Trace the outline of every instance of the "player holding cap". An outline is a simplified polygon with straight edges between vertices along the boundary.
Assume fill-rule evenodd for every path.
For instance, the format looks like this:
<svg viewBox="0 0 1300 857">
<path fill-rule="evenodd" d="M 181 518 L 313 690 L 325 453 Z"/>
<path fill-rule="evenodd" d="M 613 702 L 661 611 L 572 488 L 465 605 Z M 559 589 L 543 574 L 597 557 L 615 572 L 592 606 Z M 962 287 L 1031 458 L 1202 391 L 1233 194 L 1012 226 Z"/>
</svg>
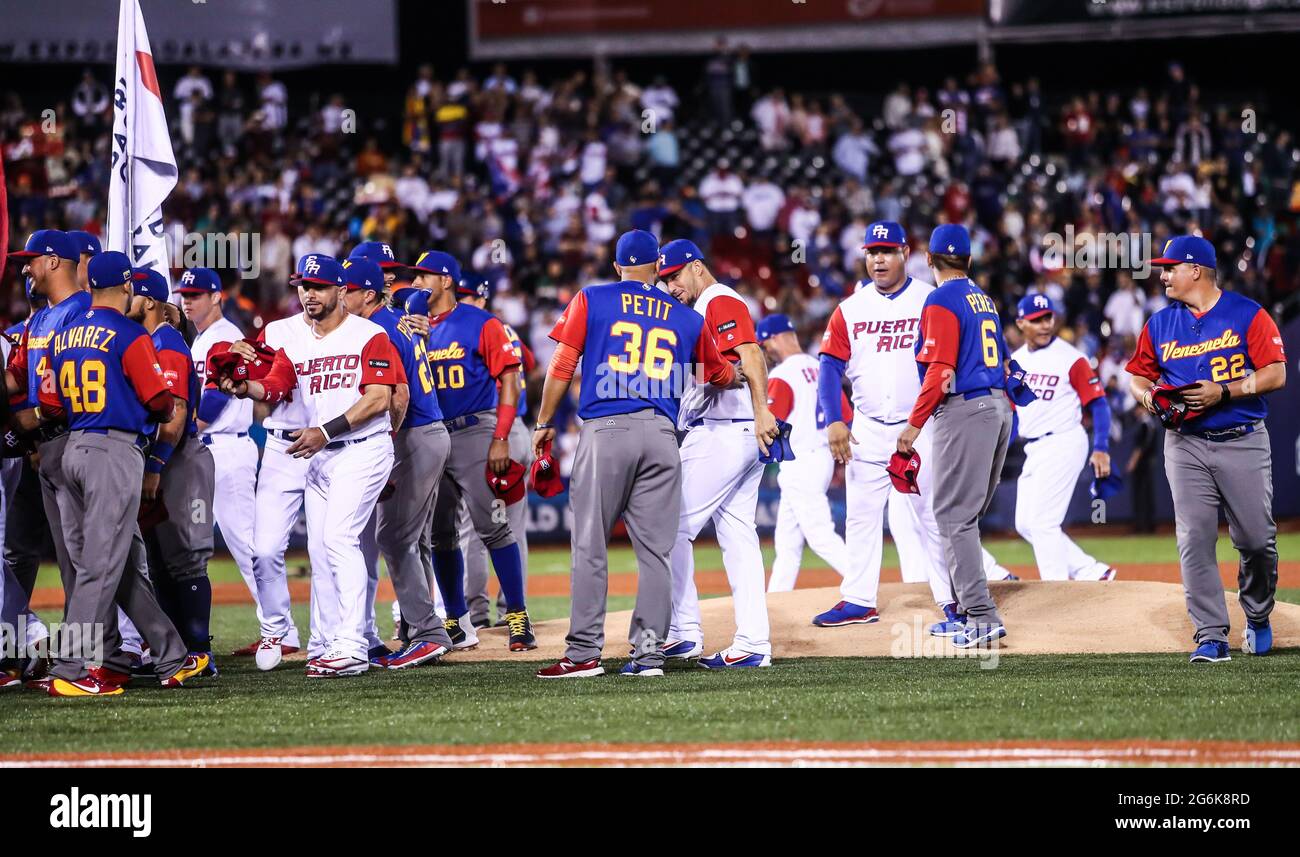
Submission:
<svg viewBox="0 0 1300 857">
<path fill-rule="evenodd" d="M 305 335 L 296 328 L 276 355 L 271 370 L 261 381 L 221 379 L 223 392 L 278 403 L 291 393 L 303 404 L 308 427 L 291 432 L 285 455 L 307 460 L 305 502 L 312 573 L 312 648 L 324 647 L 324 653 L 307 661 L 309 678 L 336 678 L 361 674 L 370 667 L 367 608 L 368 567 L 360 545 L 361 534 L 389 477 L 393 462 L 390 410 L 393 388 L 405 378 L 386 332 L 373 322 L 348 314 L 343 302 L 346 279 L 343 267 L 329 256 L 313 255 L 304 258 L 298 294 L 310 324 Z M 238 342 L 230 350 L 248 360 L 256 355 L 248 342 Z"/>
<path fill-rule="evenodd" d="M 1219 507 L 1224 507 L 1233 544 L 1240 555 L 1238 600 L 1246 616 L 1242 651 L 1262 655 L 1272 648 L 1271 614 L 1277 586 L 1276 528 L 1272 512 L 1273 480 L 1269 438 L 1264 422 L 1268 409 L 1263 396 L 1286 385 L 1286 364 L 1282 338 L 1272 317 L 1258 303 L 1217 286 L 1216 257 L 1212 244 L 1199 236 L 1179 236 L 1168 242 L 1154 265 L 1162 266 L 1161 280 L 1172 303 L 1148 319 L 1128 367 L 1133 395 L 1166 424 L 1165 467 L 1174 500 L 1177 540 L 1188 611 L 1195 628 L 1193 664 L 1230 660 L 1227 638 L 1230 625 L 1216 555 Z"/>
<path fill-rule="evenodd" d="M 775 556 L 768 585 L 768 592 L 792 591 L 799 571 L 805 542 L 843 577 L 849 572 L 850 558 L 844 540 L 836 533 L 826 493 L 834 472 L 834 462 L 818 416 L 818 361 L 802 351 L 793 323 L 787 316 L 778 314 L 763 318 L 756 327 L 757 340 L 773 366 L 768 378 L 768 402 L 773 416 L 791 424 L 790 442 L 795 454 L 794 460 L 782 462 L 778 475 L 780 496 L 775 533 Z M 841 393 L 842 412 L 847 422 L 851 409 L 846 396 Z"/>
<path fill-rule="evenodd" d="M 764 566 L 755 524 L 758 487 L 765 465 L 759 458 L 778 435 L 777 423 L 767 404 L 767 369 L 746 304 L 732 288 L 718 283 L 704 263 L 699 247 L 681 238 L 664 245 L 659 254 L 658 273 L 672 295 L 695 309 L 704 319 L 704 334 L 728 360 L 739 362 L 748 390 L 696 385 L 683 396 L 677 426 L 688 433 L 681 447 L 683 497 L 673 558 L 674 614 L 665 653 L 671 659 L 699 658 L 703 639 L 694 573 L 693 542 L 706 522 L 713 520 L 733 596 L 737 630 L 731 647 L 701 661 L 701 665 L 711 669 L 765 667 L 772 661 L 765 593 Z"/>
<path fill-rule="evenodd" d="M 1024 438 L 1026 459 L 1018 481 L 1015 526 L 1020 535 L 1033 546 L 1040 577 L 1045 580 L 1113 580 L 1116 570 L 1086 554 L 1063 531 L 1061 526 L 1085 460 L 1091 464 L 1095 477 L 1102 480 L 1110 474 L 1109 435 L 1111 416 L 1105 393 L 1090 362 L 1077 348 L 1056 336 L 1056 319 L 1050 299 L 1041 294 L 1030 294 L 1019 302 L 1016 323 L 1026 342 L 1010 356 L 1026 372 L 1025 381 L 1038 399 L 1017 409 L 1020 436 Z M 1092 453 L 1081 422 L 1083 408 L 1092 416 Z"/>
<path fill-rule="evenodd" d="M 670 560 L 682 497 L 682 471 L 675 431 L 681 383 L 694 361 L 711 384 L 736 385 L 736 372 L 704 333 L 701 315 L 651 285 L 659 252 L 655 236 L 639 230 L 623 234 L 617 243 L 615 268 L 621 282 L 585 287 L 569 304 L 550 335 L 558 344 L 547 373 L 533 439 L 534 454 L 547 461 L 556 432 L 551 422 L 581 364 L 581 388 L 577 413 L 584 420 L 569 487 L 573 510 L 571 615 L 565 658 L 536 674 L 543 679 L 601 676 L 608 579 L 608 540 L 615 521 L 622 516 L 635 550 L 638 568 L 637 598 L 629 633 L 633 659 L 621 669 L 624 676 L 661 677 L 674 598 Z"/>
<path fill-rule="evenodd" d="M 144 430 L 148 421 L 169 422 L 174 402 L 159 367 L 159 358 L 145 329 L 123 314 L 132 298 L 132 271 L 126 254 L 108 251 L 90 259 L 87 279 L 93 291 L 92 307 L 56 334 L 48 345 L 48 370 L 38 399 L 45 414 L 65 417 L 70 435 L 61 459 L 66 483 L 58 495 L 69 551 L 76 577 L 67 599 L 65 621 L 70 627 L 104 627 L 103 667 L 95 668 L 85 640 L 79 652 L 65 646 L 52 666 L 48 692 L 52 696 L 104 696 L 121 694 L 131 666 L 122 656 L 115 618 L 119 605 L 149 644 L 157 676 L 165 687 L 177 687 L 209 666 L 207 654 L 187 655 L 183 641 L 159 605 L 147 575 L 127 563 L 133 541 L 139 537 L 136 521 L 141 496 L 131 487 L 144 483 Z"/>
<path fill-rule="evenodd" d="M 506 603 L 510 651 L 525 651 L 537 647 L 527 612 L 520 551 L 504 503 L 487 483 L 493 475 L 523 480 L 522 466 L 511 460 L 508 437 L 515 420 L 520 390 L 517 377 L 521 363 L 500 320 L 484 310 L 457 302 L 455 291 L 461 275 L 456 259 L 439 251 L 425 251 L 411 268 L 417 274 L 415 286 L 429 290 L 428 359 L 446 426 L 451 435 L 451 451 L 435 501 L 432 538 L 435 573 L 447 611 L 446 627 L 456 648 L 468 648 L 477 643 L 464 595 L 464 564 L 457 531 L 457 508 L 463 496 L 480 538 L 488 548 Z"/>
</svg>

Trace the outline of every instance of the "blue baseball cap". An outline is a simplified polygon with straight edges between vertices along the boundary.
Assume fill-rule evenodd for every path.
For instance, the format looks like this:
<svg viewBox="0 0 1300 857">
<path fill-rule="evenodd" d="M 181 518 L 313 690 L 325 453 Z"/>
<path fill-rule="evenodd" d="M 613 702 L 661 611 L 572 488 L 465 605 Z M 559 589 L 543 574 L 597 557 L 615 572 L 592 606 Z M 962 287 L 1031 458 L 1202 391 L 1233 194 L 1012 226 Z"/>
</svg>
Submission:
<svg viewBox="0 0 1300 857">
<path fill-rule="evenodd" d="M 694 261 L 704 259 L 704 255 L 694 243 L 686 239 L 677 239 L 666 244 L 659 250 L 658 273 L 660 277 L 674 273 Z"/>
<path fill-rule="evenodd" d="M 419 255 L 414 265 L 408 266 L 413 270 L 424 273 L 447 276 L 458 284 L 461 278 L 461 271 L 458 261 L 450 254 L 435 250 L 426 250 Z"/>
<path fill-rule="evenodd" d="M 404 305 L 407 315 L 428 315 L 429 311 L 429 302 L 431 294 L 428 290 L 420 289 L 414 289 L 412 294 L 407 298 Z"/>
<path fill-rule="evenodd" d="M 492 292 L 491 282 L 488 277 L 480 273 L 472 271 L 464 271 L 455 293 L 459 296 L 471 296 L 486 299 L 490 299 Z"/>
<path fill-rule="evenodd" d="M 195 294 L 218 293 L 222 292 L 222 283 L 220 278 L 213 269 L 202 267 L 188 269 L 181 275 L 176 292 L 182 294 Z"/>
<path fill-rule="evenodd" d="M 109 251 L 95 256 L 88 262 L 87 269 L 88 282 L 91 287 L 97 289 L 119 286 L 133 281 L 132 267 L 126 254 L 116 251 Z"/>
<path fill-rule="evenodd" d="M 323 254 L 310 254 L 300 259 L 298 267 L 301 274 L 298 284 L 308 283 L 321 285 L 342 287 L 346 285 L 346 279 L 343 267 L 337 260 L 330 256 Z"/>
<path fill-rule="evenodd" d="M 1183 263 L 1190 263 L 1213 269 L 1217 267 L 1215 249 L 1209 241 L 1199 236 L 1188 235 L 1174 237 L 1167 242 L 1160 258 L 1152 260 L 1151 265 L 1175 265 Z"/>
<path fill-rule="evenodd" d="M 632 230 L 621 235 L 616 243 L 615 262 L 621 266 L 635 266 L 655 263 L 659 256 L 659 244 L 655 236 L 644 230 Z"/>
<path fill-rule="evenodd" d="M 133 295 L 147 297 L 159 302 L 166 302 L 169 297 L 169 290 L 167 281 L 160 272 L 152 268 L 135 268 L 133 272 Z"/>
<path fill-rule="evenodd" d="M 348 291 L 371 290 L 379 293 L 383 292 L 385 285 L 383 273 L 378 263 L 368 259 L 353 256 L 341 263 Z"/>
<path fill-rule="evenodd" d="M 50 229 L 34 231 L 26 242 L 23 250 L 13 251 L 7 255 L 11 258 L 33 258 L 44 255 L 53 255 L 74 262 L 80 262 L 80 255 L 76 242 L 66 233 L 60 230 Z"/>
<path fill-rule="evenodd" d="M 1055 311 L 1051 300 L 1046 294 L 1037 293 L 1024 296 L 1018 303 L 1017 319 L 1033 320 L 1047 314 L 1051 314 Z"/>
<path fill-rule="evenodd" d="M 394 308 L 400 308 L 404 313 L 407 300 L 414 293 L 421 290 L 411 287 L 404 287 L 393 290 L 391 297 L 391 303 Z"/>
<path fill-rule="evenodd" d="M 796 331 L 792 321 L 785 314 L 773 314 L 760 320 L 756 327 L 756 334 L 758 342 L 762 342 L 780 333 Z"/>
<path fill-rule="evenodd" d="M 359 244 L 350 252 L 349 259 L 361 258 L 374 262 L 382 269 L 403 267 L 395 258 L 394 252 L 388 243 L 376 241 L 367 241 Z"/>
<path fill-rule="evenodd" d="M 1123 488 L 1124 483 L 1122 477 L 1118 474 L 1113 472 L 1106 477 L 1100 479 L 1094 478 L 1090 485 L 1090 495 L 1096 499 L 1106 499 L 1120 492 Z"/>
<path fill-rule="evenodd" d="M 907 246 L 905 231 L 901 225 L 892 221 L 879 221 L 869 225 L 866 230 L 862 249 L 867 249 L 875 247 L 890 247 L 899 248 Z"/>
<path fill-rule="evenodd" d="M 955 224 L 944 224 L 936 228 L 932 233 L 928 248 L 930 253 L 961 256 L 971 256 L 970 238 L 968 230 L 963 226 Z"/>
<path fill-rule="evenodd" d="M 91 233 L 80 230 L 70 230 L 66 234 L 75 241 L 78 247 L 79 251 L 82 255 L 97 255 L 103 252 L 101 244 L 99 239 Z"/>
</svg>

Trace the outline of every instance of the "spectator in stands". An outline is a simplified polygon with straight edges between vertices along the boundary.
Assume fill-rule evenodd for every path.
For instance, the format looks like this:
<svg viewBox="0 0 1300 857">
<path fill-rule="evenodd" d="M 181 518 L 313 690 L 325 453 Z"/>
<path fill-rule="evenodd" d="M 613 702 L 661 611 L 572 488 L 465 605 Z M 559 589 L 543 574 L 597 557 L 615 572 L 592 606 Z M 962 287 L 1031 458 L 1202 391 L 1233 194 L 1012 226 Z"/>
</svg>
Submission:
<svg viewBox="0 0 1300 857">
<path fill-rule="evenodd" d="M 739 224 L 741 200 L 744 190 L 744 184 L 740 176 L 730 169 L 730 163 L 725 159 L 720 159 L 714 169 L 708 173 L 699 185 L 699 194 L 708 213 L 710 233 L 714 235 L 732 233 Z"/>
<path fill-rule="evenodd" d="M 83 73 L 82 79 L 74 91 L 72 99 L 72 108 L 75 116 L 88 133 L 96 133 L 103 125 L 103 117 L 109 106 L 109 94 L 107 88 L 97 80 L 91 69 L 86 69 Z"/>
</svg>

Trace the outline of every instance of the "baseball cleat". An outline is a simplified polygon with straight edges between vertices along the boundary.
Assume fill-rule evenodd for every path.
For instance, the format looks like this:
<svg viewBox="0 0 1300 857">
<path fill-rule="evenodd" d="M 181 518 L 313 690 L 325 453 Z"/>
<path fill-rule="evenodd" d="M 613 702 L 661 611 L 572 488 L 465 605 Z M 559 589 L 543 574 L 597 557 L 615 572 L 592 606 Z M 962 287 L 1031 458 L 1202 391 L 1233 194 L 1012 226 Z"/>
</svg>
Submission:
<svg viewBox="0 0 1300 857">
<path fill-rule="evenodd" d="M 675 660 L 692 660 L 700 658 L 703 652 L 702 643 L 685 640 L 667 640 L 659 649 L 665 658 Z"/>
<path fill-rule="evenodd" d="M 1109 581 L 1114 580 L 1117 576 L 1117 570 L 1110 566 L 1099 578 L 1100 581 Z"/>
<path fill-rule="evenodd" d="M 105 666 L 89 667 L 88 673 L 102 684 L 110 685 L 124 688 L 133 678 L 133 674 L 119 672 Z"/>
<path fill-rule="evenodd" d="M 262 642 L 260 638 L 247 645 L 232 651 L 230 654 L 233 657 L 253 657 L 257 651 Z"/>
<path fill-rule="evenodd" d="M 372 666 L 383 667 L 383 661 L 395 653 L 385 645 L 377 645 L 370 648 L 367 653 L 367 658 Z"/>
<path fill-rule="evenodd" d="M 254 656 L 258 669 L 264 671 L 270 671 L 280 664 L 284 653 L 281 637 L 270 637 L 262 639 Z"/>
<path fill-rule="evenodd" d="M 308 662 L 307 678 L 333 678 L 353 676 L 365 673 L 370 668 L 370 661 L 338 652 L 328 652 L 323 656 Z"/>
<path fill-rule="evenodd" d="M 17 689 L 23 687 L 23 680 L 21 674 L 17 671 L 4 671 L 0 673 L 0 690 L 12 688 Z"/>
<path fill-rule="evenodd" d="M 1002 580 L 1005 582 L 1017 582 L 1021 580 L 1021 578 L 1013 573 L 1008 573 Z"/>
<path fill-rule="evenodd" d="M 1248 622 L 1247 627 L 1243 633 L 1242 651 L 1247 654 L 1264 655 L 1271 650 L 1273 642 L 1272 630 L 1269 620 L 1260 623 Z"/>
<path fill-rule="evenodd" d="M 1189 658 L 1189 662 L 1194 664 L 1201 663 L 1216 663 L 1230 661 L 1229 647 L 1226 641 L 1207 641 L 1198 645 Z"/>
<path fill-rule="evenodd" d="M 46 687 L 48 695 L 54 697 L 80 697 L 121 695 L 125 692 L 121 686 L 104 684 L 94 677 L 89 675 L 85 678 L 75 681 L 58 678 L 50 679 Z"/>
<path fill-rule="evenodd" d="M 475 629 L 467 623 L 462 623 L 458 618 L 449 618 L 444 621 L 444 628 L 451 639 L 453 650 L 461 651 L 475 648 L 479 642 Z"/>
<path fill-rule="evenodd" d="M 966 622 L 966 615 L 958 613 L 956 604 L 951 603 L 941 606 L 946 620 L 930 625 L 929 634 L 936 637 L 955 637 L 964 629 Z"/>
<path fill-rule="evenodd" d="M 841 601 L 831 609 L 814 617 L 811 624 L 820 627 L 836 627 L 854 624 L 866 624 L 878 622 L 879 618 L 876 608 L 857 605 L 845 601 Z"/>
<path fill-rule="evenodd" d="M 599 658 L 595 658 L 582 662 L 573 662 L 569 657 L 564 657 L 554 665 L 538 670 L 535 674 L 537 678 L 546 679 L 556 679 L 582 677 L 591 677 L 603 675 L 605 671 Z"/>
<path fill-rule="evenodd" d="M 449 653 L 449 649 L 437 643 L 425 641 L 410 643 L 399 651 L 381 659 L 376 665 L 391 670 L 396 670 L 412 668 L 427 663 L 434 663 L 443 656 Z"/>
<path fill-rule="evenodd" d="M 161 681 L 161 686 L 165 688 L 175 688 L 183 686 L 188 679 L 201 675 L 209 667 L 210 657 L 205 653 L 188 655 L 181 667 L 171 676 Z"/>
<path fill-rule="evenodd" d="M 996 641 L 1006 636 L 1006 629 L 1001 623 L 978 623 L 968 619 L 960 631 L 952 637 L 952 644 L 957 648 L 963 649 L 991 645 Z"/>
<path fill-rule="evenodd" d="M 208 678 L 218 678 L 220 675 L 220 671 L 217 666 L 213 654 L 210 652 L 194 652 L 188 653 L 193 656 L 204 655 L 208 658 L 208 664 L 200 674 L 201 677 Z"/>
<path fill-rule="evenodd" d="M 509 649 L 513 652 L 529 651 L 537 648 L 536 638 L 532 631 L 530 620 L 526 611 L 514 611 L 506 614 L 505 618 L 509 629 Z"/>
<path fill-rule="evenodd" d="M 708 670 L 770 667 L 771 659 L 769 655 L 726 649 L 712 656 L 700 659 L 699 665 Z"/>
<path fill-rule="evenodd" d="M 661 677 L 665 674 L 661 667 L 651 667 L 638 664 L 634 661 L 630 661 L 620 670 L 619 674 L 625 676 L 654 677 Z"/>
</svg>

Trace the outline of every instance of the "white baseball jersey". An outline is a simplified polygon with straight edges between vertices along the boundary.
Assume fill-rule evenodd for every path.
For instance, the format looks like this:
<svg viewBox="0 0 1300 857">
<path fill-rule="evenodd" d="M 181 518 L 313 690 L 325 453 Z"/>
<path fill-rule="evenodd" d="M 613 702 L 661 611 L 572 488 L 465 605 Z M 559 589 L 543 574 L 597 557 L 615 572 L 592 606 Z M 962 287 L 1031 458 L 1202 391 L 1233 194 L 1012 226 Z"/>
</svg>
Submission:
<svg viewBox="0 0 1300 857">
<path fill-rule="evenodd" d="M 846 361 L 846 374 L 852 386 L 852 403 L 856 412 L 876 421 L 890 424 L 903 422 L 908 418 L 919 394 L 921 384 L 915 356 L 915 350 L 923 305 L 935 286 L 910 277 L 899 290 L 890 295 L 883 295 L 873 287 L 861 289 L 841 302 L 832 315 L 823 338 L 821 352 Z"/>
<path fill-rule="evenodd" d="M 293 364 L 295 379 L 268 376 L 267 382 L 297 384 L 291 387 L 296 405 L 301 406 L 306 421 L 295 427 L 319 426 L 343 414 L 361 398 L 363 389 L 368 384 L 394 385 L 405 382 L 399 359 L 385 330 L 375 322 L 349 314 L 336 329 L 319 338 L 311 327 L 295 323 L 284 328 L 291 334 L 278 347 L 283 349 Z M 391 429 L 390 413 L 386 410 L 332 440 L 354 440 Z M 267 326 L 267 344 L 272 344 L 270 333 L 272 325 Z"/>
<path fill-rule="evenodd" d="M 694 304 L 694 309 L 705 318 L 703 334 L 713 338 L 718 349 L 724 356 L 731 357 L 734 349 L 739 345 L 757 342 L 754 325 L 747 306 L 735 290 L 725 285 L 716 283 L 704 290 Z M 709 384 L 696 384 L 683 395 L 679 413 L 679 428 L 684 428 L 694 419 L 728 419 L 741 420 L 754 418 L 753 403 L 748 385 L 733 389 L 722 389 Z"/>
<path fill-rule="evenodd" d="M 1086 356 L 1071 344 L 1057 337 L 1046 347 L 1033 350 L 1024 344 L 1010 356 L 1026 371 L 1026 382 L 1038 398 L 1028 405 L 1017 407 L 1020 435 L 1028 440 L 1080 426 L 1082 418 L 1082 407 L 1105 395 L 1097 374 Z"/>
<path fill-rule="evenodd" d="M 192 350 L 195 370 L 200 379 L 206 379 L 206 370 L 207 358 L 213 346 L 219 342 L 233 343 L 245 337 L 237 326 L 222 315 L 194 339 Z M 232 397 L 219 416 L 208 427 L 205 433 L 212 434 L 247 432 L 253 420 L 253 400 Z"/>
<path fill-rule="evenodd" d="M 809 355 L 801 353 L 788 357 L 769 372 L 769 389 L 768 400 L 774 414 L 791 425 L 790 443 L 797 457 L 800 452 L 818 450 L 829 446 L 824 428 L 819 429 L 817 425 L 817 394 L 819 367 L 818 360 Z"/>
<path fill-rule="evenodd" d="M 262 331 L 260 339 L 272 348 L 283 349 L 292 358 L 294 351 L 289 349 L 305 347 L 307 341 L 314 339 L 309 321 L 304 313 L 270 322 Z M 266 429 L 295 430 L 313 425 L 306 406 L 298 394 L 292 392 L 288 397 L 275 406 L 264 420 L 263 424 Z"/>
</svg>

